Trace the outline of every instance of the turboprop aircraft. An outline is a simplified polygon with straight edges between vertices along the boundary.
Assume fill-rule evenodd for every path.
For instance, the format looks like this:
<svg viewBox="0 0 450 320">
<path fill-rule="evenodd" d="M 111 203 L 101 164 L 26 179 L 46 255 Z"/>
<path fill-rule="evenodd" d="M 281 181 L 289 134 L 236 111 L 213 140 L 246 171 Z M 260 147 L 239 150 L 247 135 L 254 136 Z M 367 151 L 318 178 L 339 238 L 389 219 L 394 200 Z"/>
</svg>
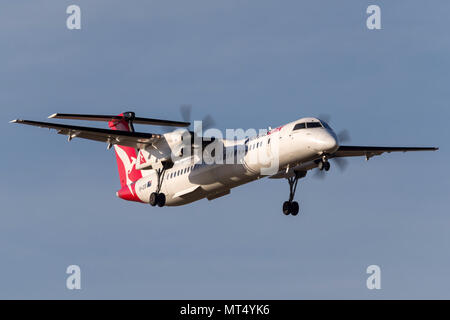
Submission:
<svg viewBox="0 0 450 320">
<path fill-rule="evenodd" d="M 298 201 L 294 201 L 298 180 L 306 176 L 307 172 L 313 169 L 322 174 L 330 170 L 330 160 L 335 161 L 338 167 L 343 166 L 343 158 L 361 156 L 367 160 L 374 156 L 392 152 L 425 151 L 436 151 L 437 147 L 402 147 L 358 146 L 340 145 L 345 139 L 346 134 L 336 134 L 326 121 L 312 117 L 302 118 L 259 134 L 230 139 L 205 137 L 197 130 L 189 131 L 190 122 L 136 117 L 133 112 L 125 112 L 118 115 L 54 114 L 48 118 L 59 119 L 102 121 L 107 122 L 110 129 L 106 129 L 17 119 L 10 122 L 57 130 L 57 134 L 68 135 L 68 141 L 74 138 L 81 138 L 107 143 L 108 149 L 114 146 L 117 162 L 121 187 L 116 193 L 119 198 L 130 201 L 148 203 L 152 206 L 180 206 L 205 198 L 212 200 L 229 194 L 232 188 L 267 176 L 273 179 L 287 179 L 289 186 L 289 196 L 282 206 L 283 214 L 296 216 L 299 211 Z M 133 124 L 153 125 L 178 128 L 173 131 L 155 134 L 135 131 Z"/>
</svg>

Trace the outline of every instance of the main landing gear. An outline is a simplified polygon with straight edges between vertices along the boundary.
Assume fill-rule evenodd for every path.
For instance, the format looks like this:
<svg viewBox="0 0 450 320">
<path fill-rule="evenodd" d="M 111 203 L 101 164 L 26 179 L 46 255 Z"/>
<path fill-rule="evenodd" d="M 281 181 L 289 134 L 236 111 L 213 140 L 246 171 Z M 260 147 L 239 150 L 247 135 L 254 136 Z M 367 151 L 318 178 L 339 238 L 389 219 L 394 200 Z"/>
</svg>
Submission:
<svg viewBox="0 0 450 320">
<path fill-rule="evenodd" d="M 164 174 L 166 169 L 163 165 L 163 169 L 158 169 L 156 170 L 158 182 L 156 192 L 151 193 L 150 197 L 149 202 L 151 206 L 157 206 L 161 207 L 165 206 L 166 198 L 165 194 L 160 192 L 161 190 L 162 183 L 164 178 Z"/>
<path fill-rule="evenodd" d="M 286 215 L 292 214 L 290 215 L 294 216 L 298 215 L 299 211 L 299 205 L 297 201 L 293 201 L 295 194 L 297 186 L 298 180 L 306 175 L 306 172 L 303 171 L 299 172 L 295 171 L 295 173 L 294 177 L 291 177 L 287 179 L 288 181 L 290 190 L 289 195 L 289 200 L 284 202 L 282 208 L 283 213 Z"/>
<path fill-rule="evenodd" d="M 163 207 L 165 204 L 166 198 L 164 193 L 160 193 L 153 192 L 150 196 L 150 200 L 149 202 L 151 206 L 155 206 L 158 205 L 159 207 Z"/>
</svg>

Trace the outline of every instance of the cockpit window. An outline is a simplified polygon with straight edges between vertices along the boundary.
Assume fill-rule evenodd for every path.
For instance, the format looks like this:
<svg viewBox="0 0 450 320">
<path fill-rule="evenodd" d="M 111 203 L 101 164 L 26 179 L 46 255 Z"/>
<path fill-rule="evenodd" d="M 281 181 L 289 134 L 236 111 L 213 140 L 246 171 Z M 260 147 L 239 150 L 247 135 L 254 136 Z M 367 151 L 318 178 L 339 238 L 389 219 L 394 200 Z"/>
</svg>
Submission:
<svg viewBox="0 0 450 320">
<path fill-rule="evenodd" d="M 293 130 L 303 129 L 306 128 L 306 123 L 302 122 L 304 123 L 298 123 L 294 126 Z"/>
<path fill-rule="evenodd" d="M 307 128 L 318 128 L 322 127 L 322 126 L 320 122 L 308 122 L 307 124 Z"/>
</svg>

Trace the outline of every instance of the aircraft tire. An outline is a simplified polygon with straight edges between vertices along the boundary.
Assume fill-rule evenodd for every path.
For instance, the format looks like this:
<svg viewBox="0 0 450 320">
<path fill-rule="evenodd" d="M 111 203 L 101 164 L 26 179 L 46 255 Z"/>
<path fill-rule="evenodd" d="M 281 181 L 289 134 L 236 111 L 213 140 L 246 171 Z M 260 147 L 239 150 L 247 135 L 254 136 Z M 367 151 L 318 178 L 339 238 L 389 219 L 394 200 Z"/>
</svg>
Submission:
<svg viewBox="0 0 450 320">
<path fill-rule="evenodd" d="M 295 201 L 291 203 L 291 212 L 290 212 L 293 216 L 297 216 L 299 212 L 299 206 L 298 202 Z"/>
<path fill-rule="evenodd" d="M 289 215 L 291 211 L 291 203 L 289 201 L 285 201 L 283 204 L 282 210 L 285 215 Z"/>
<path fill-rule="evenodd" d="M 159 207 L 163 207 L 165 205 L 166 199 L 165 195 L 164 193 L 160 193 L 158 194 L 157 195 L 157 204 Z"/>
<path fill-rule="evenodd" d="M 158 194 L 154 192 L 150 194 L 149 204 L 152 206 L 156 206 L 156 205 L 158 201 Z"/>
<path fill-rule="evenodd" d="M 322 161 L 321 160 L 318 164 L 318 168 L 321 172 L 323 170 L 325 166 L 324 167 L 324 162 Z"/>
</svg>

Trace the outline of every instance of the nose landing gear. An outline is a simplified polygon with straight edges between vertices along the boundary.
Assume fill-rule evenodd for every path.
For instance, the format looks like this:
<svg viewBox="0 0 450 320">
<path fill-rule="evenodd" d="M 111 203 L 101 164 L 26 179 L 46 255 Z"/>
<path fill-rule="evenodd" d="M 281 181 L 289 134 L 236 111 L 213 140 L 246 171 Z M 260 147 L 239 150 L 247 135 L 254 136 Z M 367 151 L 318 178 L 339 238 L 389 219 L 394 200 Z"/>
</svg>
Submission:
<svg viewBox="0 0 450 320">
<path fill-rule="evenodd" d="M 325 156 L 318 164 L 318 169 L 322 171 L 322 170 L 329 171 L 330 167 L 330 164 L 327 158 Z"/>
<path fill-rule="evenodd" d="M 295 173 L 294 177 L 291 177 L 287 179 L 288 181 L 290 190 L 289 195 L 289 200 L 284 202 L 282 208 L 283 214 L 287 215 L 291 214 L 293 216 L 297 216 L 299 212 L 299 205 L 297 201 L 293 201 L 295 194 L 297 186 L 298 180 L 306 175 L 306 171 L 296 171 L 293 173 Z"/>
</svg>

